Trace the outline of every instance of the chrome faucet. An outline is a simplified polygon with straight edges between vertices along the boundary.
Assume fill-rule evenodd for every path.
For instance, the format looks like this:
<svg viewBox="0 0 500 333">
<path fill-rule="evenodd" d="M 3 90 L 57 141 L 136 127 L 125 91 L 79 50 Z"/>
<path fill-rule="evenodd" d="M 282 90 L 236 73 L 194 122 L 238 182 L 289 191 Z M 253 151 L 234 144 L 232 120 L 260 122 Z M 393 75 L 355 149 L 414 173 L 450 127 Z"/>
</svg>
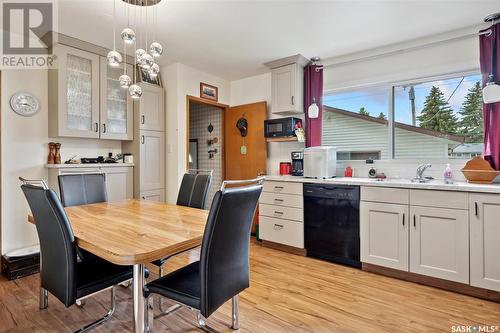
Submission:
<svg viewBox="0 0 500 333">
<path fill-rule="evenodd" d="M 412 178 L 412 182 L 419 182 L 423 183 L 428 181 L 429 180 L 424 177 L 423 178 L 423 173 L 429 168 L 433 166 L 430 164 L 422 164 L 417 167 L 416 174 L 416 176 L 413 180 Z"/>
</svg>

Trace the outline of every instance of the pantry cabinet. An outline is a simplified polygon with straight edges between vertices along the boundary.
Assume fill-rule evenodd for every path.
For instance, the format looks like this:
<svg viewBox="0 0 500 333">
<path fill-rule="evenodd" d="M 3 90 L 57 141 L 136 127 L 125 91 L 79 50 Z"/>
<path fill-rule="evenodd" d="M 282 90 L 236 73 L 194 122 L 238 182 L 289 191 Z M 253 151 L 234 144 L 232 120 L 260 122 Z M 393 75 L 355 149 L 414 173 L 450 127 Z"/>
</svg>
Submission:
<svg viewBox="0 0 500 333">
<path fill-rule="evenodd" d="M 471 285 L 477 287 L 500 291 L 500 195 L 496 194 L 471 194 L 470 197 L 470 264 L 471 268 L 470 281 Z"/>
<path fill-rule="evenodd" d="M 120 87 L 118 79 L 123 72 L 123 66 L 119 68 L 110 68 L 105 57 L 61 44 L 57 44 L 53 50 L 56 57 L 56 65 L 54 69 L 49 70 L 49 136 L 55 137 L 97 138 L 119 140 L 133 140 L 133 105 L 126 89 Z M 133 74 L 133 67 L 127 64 L 127 72 Z"/>
<path fill-rule="evenodd" d="M 469 282 L 469 252 L 468 211 L 464 210 L 421 206 L 410 206 L 411 219 L 410 234 L 410 272 L 416 273 L 468 284 Z"/>
<path fill-rule="evenodd" d="M 163 132 L 155 131 L 149 131 L 143 130 L 140 135 L 140 178 L 141 182 L 140 187 L 141 191 L 146 191 L 164 188 L 165 166 L 164 168 L 165 154 L 165 137 Z"/>
<path fill-rule="evenodd" d="M 409 270 L 408 255 L 409 245 L 408 206 L 406 205 L 383 203 L 362 201 L 360 204 L 360 228 L 361 250 L 361 261 L 363 262 L 405 271 Z"/>
<path fill-rule="evenodd" d="M 164 108 L 164 101 L 163 88 L 148 84 L 141 84 L 142 92 L 143 94 L 139 104 L 138 102 L 139 120 L 139 125 L 141 130 L 145 130 L 164 131 L 164 119 L 165 115 Z"/>
</svg>

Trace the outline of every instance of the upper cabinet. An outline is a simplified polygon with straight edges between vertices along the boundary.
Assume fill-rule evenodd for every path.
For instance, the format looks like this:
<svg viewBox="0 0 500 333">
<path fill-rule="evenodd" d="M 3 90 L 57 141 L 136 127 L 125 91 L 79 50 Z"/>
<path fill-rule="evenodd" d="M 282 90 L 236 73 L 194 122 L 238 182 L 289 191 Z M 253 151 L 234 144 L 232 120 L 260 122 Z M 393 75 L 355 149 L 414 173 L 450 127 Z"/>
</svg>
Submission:
<svg viewBox="0 0 500 333">
<path fill-rule="evenodd" d="M 60 44 L 54 46 L 54 53 L 57 57 L 55 69 L 49 70 L 49 136 L 54 137 L 64 137 L 95 138 L 121 140 L 133 140 L 133 108 L 131 99 L 128 95 L 126 90 L 119 86 L 118 78 L 123 72 L 122 68 L 113 69 L 107 66 L 106 58 L 93 53 L 84 51 L 64 45 Z M 132 74 L 132 66 L 128 65 L 128 72 Z"/>
<path fill-rule="evenodd" d="M 308 63 L 307 59 L 300 55 L 293 56 L 264 64 L 271 69 L 272 77 L 272 97 L 271 110 L 273 114 L 287 115 L 304 113 L 303 99 L 304 93 L 304 66 Z"/>
<path fill-rule="evenodd" d="M 148 84 L 141 84 L 143 94 L 141 98 L 138 102 L 138 106 L 140 119 L 139 118 L 140 129 L 143 130 L 164 131 L 164 100 L 163 89 L 160 87 Z"/>
<path fill-rule="evenodd" d="M 112 68 L 107 65 L 107 58 L 101 56 L 100 69 L 100 112 L 101 138 L 107 139 L 126 140 L 133 140 L 133 104 L 132 100 L 128 95 L 128 90 L 121 87 L 119 83 L 119 78 L 123 73 L 123 68 Z M 127 73 L 133 74 L 133 66 L 127 64 Z"/>
</svg>

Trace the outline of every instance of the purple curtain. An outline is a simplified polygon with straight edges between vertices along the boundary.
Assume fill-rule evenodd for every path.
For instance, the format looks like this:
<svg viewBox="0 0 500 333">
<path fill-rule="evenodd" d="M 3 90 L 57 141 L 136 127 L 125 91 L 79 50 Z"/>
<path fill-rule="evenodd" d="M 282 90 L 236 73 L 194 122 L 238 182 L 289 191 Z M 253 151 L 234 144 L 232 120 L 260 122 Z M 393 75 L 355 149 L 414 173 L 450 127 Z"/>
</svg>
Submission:
<svg viewBox="0 0 500 333">
<path fill-rule="evenodd" d="M 322 140 L 322 113 L 323 107 L 322 103 L 323 87 L 323 70 L 322 66 L 314 65 L 307 65 L 304 70 L 304 84 L 305 88 L 304 95 L 304 108 L 306 116 L 305 124 L 306 136 L 306 147 L 321 146 Z M 309 118 L 307 111 L 314 99 L 319 108 L 319 114 L 318 118 Z"/>
<path fill-rule="evenodd" d="M 500 171 L 500 102 L 497 103 L 483 104 L 484 142 L 484 149 L 483 154 L 485 159 L 489 161 L 493 168 Z M 500 84 L 500 23 L 497 23 L 490 28 L 492 32 L 490 35 L 480 35 L 480 63 L 482 78 L 483 88 L 489 80 L 489 76 L 494 69 L 494 79 L 497 84 Z"/>
</svg>

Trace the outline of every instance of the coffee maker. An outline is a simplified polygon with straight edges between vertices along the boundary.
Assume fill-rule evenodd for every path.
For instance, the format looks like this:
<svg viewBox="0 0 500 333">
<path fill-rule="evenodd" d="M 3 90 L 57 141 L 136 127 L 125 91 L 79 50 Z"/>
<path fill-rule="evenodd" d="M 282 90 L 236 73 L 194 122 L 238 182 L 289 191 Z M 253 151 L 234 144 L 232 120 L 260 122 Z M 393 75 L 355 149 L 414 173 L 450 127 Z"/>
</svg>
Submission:
<svg viewBox="0 0 500 333">
<path fill-rule="evenodd" d="M 304 165 L 303 160 L 304 156 L 302 151 L 296 151 L 298 152 L 293 152 L 291 153 L 292 167 L 292 176 L 303 176 L 303 167 Z"/>
</svg>

